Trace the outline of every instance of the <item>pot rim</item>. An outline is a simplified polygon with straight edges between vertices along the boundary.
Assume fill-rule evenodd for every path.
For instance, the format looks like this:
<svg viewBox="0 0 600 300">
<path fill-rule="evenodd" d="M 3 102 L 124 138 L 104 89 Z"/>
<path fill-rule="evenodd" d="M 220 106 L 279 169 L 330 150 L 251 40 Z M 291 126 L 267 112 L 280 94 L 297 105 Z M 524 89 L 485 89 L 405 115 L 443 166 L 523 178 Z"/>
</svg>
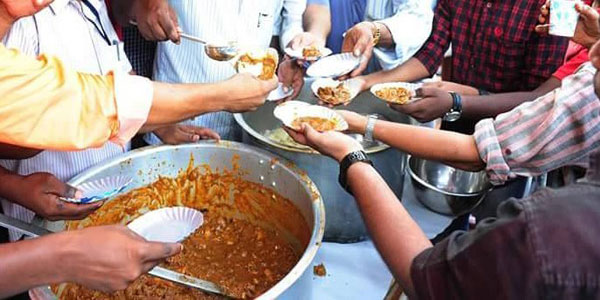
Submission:
<svg viewBox="0 0 600 300">
<path fill-rule="evenodd" d="M 408 159 L 407 171 L 411 177 L 411 179 L 416 181 L 420 184 L 424 186 L 429 189 L 447 196 L 462 197 L 475 197 L 483 195 L 487 193 L 493 189 L 493 186 L 489 186 L 488 182 L 488 187 L 483 189 L 479 192 L 473 193 L 457 193 L 445 191 L 433 185 L 421 178 L 413 172 L 410 162 L 413 156 L 409 154 Z"/>
</svg>

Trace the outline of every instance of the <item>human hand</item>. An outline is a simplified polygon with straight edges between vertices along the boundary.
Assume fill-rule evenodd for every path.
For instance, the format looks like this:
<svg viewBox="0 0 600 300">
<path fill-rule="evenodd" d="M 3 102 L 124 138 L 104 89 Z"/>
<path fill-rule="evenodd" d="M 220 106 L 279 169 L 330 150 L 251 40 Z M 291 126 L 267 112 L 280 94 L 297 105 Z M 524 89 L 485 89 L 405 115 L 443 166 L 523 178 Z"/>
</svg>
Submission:
<svg viewBox="0 0 600 300">
<path fill-rule="evenodd" d="M 14 196 L 14 199 L 9 199 L 33 211 L 37 214 L 51 221 L 62 220 L 78 220 L 86 217 L 102 206 L 103 202 L 101 201 L 89 204 L 82 204 L 70 203 L 59 199 L 60 197 L 80 199 L 83 194 L 75 188 L 64 183 L 57 179 L 54 175 L 47 173 L 35 173 L 27 176 L 22 177 L 17 187 L 17 191 Z"/>
<path fill-rule="evenodd" d="M 447 92 L 455 92 L 463 96 L 470 95 L 479 95 L 479 91 L 476 88 L 469 86 L 447 81 L 440 81 L 436 82 L 429 82 L 423 83 L 423 87 L 430 88 L 435 88 L 443 90 Z"/>
<path fill-rule="evenodd" d="M 181 39 L 177 16 L 175 12 L 171 7 L 166 0 L 135 0 L 133 3 L 129 18 L 137 22 L 137 26 L 140 33 L 146 40 L 157 41 L 163 41 L 170 40 L 174 43 L 179 44 Z"/>
<path fill-rule="evenodd" d="M 325 47 L 325 40 L 311 33 L 307 32 L 303 32 L 298 34 L 288 43 L 287 47 L 295 50 L 310 46 Z"/>
<path fill-rule="evenodd" d="M 277 88 L 278 84 L 277 76 L 269 80 L 261 80 L 254 76 L 248 73 L 239 73 L 227 80 L 222 82 L 224 92 L 226 92 L 223 96 L 225 99 L 221 102 L 223 106 L 222 110 L 234 113 L 252 111 L 263 105 L 269 93 Z"/>
<path fill-rule="evenodd" d="M 4 14 L 13 22 L 20 18 L 27 16 L 30 16 L 38 12 L 44 8 L 48 5 L 54 1 L 52 0 L 0 0 L 0 15 Z"/>
<path fill-rule="evenodd" d="M 570 39 L 575 42 L 588 48 L 594 45 L 596 41 L 600 40 L 600 15 L 597 10 L 583 3 L 576 3 L 575 7 L 580 16 L 576 28 L 574 36 Z M 535 27 L 535 30 L 538 34 L 545 35 L 549 34 L 550 24 L 548 25 L 550 0 L 549 0 L 542 6 L 538 20 L 540 24 Z"/>
<path fill-rule="evenodd" d="M 315 130 L 307 124 L 302 124 L 301 129 L 297 131 L 284 126 L 284 130 L 298 143 L 309 146 L 324 155 L 331 157 L 339 162 L 348 154 L 355 151 L 363 150 L 362 146 L 354 139 L 342 133 L 334 131 L 329 131 L 321 133 Z"/>
<path fill-rule="evenodd" d="M 293 88 L 293 94 L 283 100 L 289 100 L 294 99 L 298 96 L 301 91 L 304 84 L 304 69 L 294 63 L 292 59 L 287 59 L 282 62 L 279 66 L 278 75 L 279 80 L 283 85 L 285 93 L 290 87 Z"/>
<path fill-rule="evenodd" d="M 169 243 L 149 242 L 126 227 L 121 225 L 90 227 L 85 229 L 60 233 L 66 237 L 62 245 L 57 245 L 63 248 L 67 254 L 60 264 L 67 281 L 77 283 L 92 289 L 108 293 L 125 289 L 142 274 L 146 273 L 165 259 L 179 253 L 182 249 L 182 245 L 178 243 Z"/>
<path fill-rule="evenodd" d="M 353 133 L 357 133 L 364 134 L 366 130 L 367 122 L 368 118 L 362 115 L 355 112 L 344 110 L 336 110 L 336 112 L 340 114 L 346 121 L 348 124 L 348 131 Z"/>
<path fill-rule="evenodd" d="M 420 122 L 423 123 L 431 121 L 435 119 L 443 117 L 452 107 L 453 103 L 452 96 L 447 92 L 440 89 L 428 87 L 424 87 L 416 90 L 416 92 L 418 97 L 423 97 L 422 99 L 400 105 L 401 104 L 390 104 L 389 106 L 393 109 L 402 113 L 408 114 Z"/>
<path fill-rule="evenodd" d="M 160 138 L 163 143 L 172 145 L 176 145 L 188 143 L 193 143 L 197 142 L 201 140 L 211 139 L 219 141 L 220 139 L 219 134 L 208 128 L 188 125 L 182 125 L 178 124 L 164 127 L 154 130 L 154 133 Z"/>
<path fill-rule="evenodd" d="M 342 53 L 347 52 L 352 52 L 355 57 L 361 57 L 361 63 L 357 68 L 350 73 L 350 77 L 354 77 L 360 75 L 366 68 L 372 56 L 374 46 L 373 30 L 375 29 L 375 25 L 371 22 L 361 22 L 348 30 L 345 35 L 342 47 Z"/>
</svg>

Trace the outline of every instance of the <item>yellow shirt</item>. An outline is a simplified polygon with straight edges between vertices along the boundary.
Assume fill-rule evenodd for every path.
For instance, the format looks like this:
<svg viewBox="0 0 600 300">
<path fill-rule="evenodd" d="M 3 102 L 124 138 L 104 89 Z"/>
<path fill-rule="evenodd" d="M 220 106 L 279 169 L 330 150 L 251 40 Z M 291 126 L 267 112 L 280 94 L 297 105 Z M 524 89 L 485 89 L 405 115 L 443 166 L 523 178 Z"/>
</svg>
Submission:
<svg viewBox="0 0 600 300">
<path fill-rule="evenodd" d="M 31 148 L 59 150 L 75 150 L 101 146 L 109 140 L 122 144 L 130 139 L 145 122 L 152 103 L 152 83 L 144 78 L 122 74 L 111 74 L 104 76 L 79 73 L 66 68 L 59 59 L 42 55 L 36 60 L 0 45 L 0 142 Z"/>
</svg>

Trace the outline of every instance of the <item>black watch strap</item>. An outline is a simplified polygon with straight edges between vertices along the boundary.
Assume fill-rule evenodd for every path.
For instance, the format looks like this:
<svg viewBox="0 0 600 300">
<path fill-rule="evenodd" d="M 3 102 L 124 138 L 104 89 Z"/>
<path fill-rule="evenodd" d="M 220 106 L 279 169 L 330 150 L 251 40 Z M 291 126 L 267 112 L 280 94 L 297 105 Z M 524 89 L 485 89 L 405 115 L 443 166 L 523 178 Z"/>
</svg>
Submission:
<svg viewBox="0 0 600 300">
<path fill-rule="evenodd" d="M 340 184 L 348 193 L 352 194 L 348 184 L 347 177 L 347 172 L 350 166 L 358 162 L 362 162 L 367 163 L 373 166 L 372 160 L 370 160 L 365 152 L 361 150 L 362 151 L 355 151 L 350 153 L 344 157 L 340 163 L 340 171 L 338 180 Z"/>
</svg>

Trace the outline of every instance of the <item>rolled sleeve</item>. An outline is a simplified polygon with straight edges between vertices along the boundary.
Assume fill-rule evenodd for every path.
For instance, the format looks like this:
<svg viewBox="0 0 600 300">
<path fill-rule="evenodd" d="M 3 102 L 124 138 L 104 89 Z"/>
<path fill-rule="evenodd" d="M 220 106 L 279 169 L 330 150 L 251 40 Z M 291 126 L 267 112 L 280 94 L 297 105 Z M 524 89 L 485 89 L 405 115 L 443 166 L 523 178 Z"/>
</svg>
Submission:
<svg viewBox="0 0 600 300">
<path fill-rule="evenodd" d="M 286 47 L 293 38 L 298 34 L 303 33 L 303 15 L 307 4 L 306 0 L 285 0 L 283 5 L 282 18 L 282 25 L 281 32 L 280 36 L 282 49 Z"/>
<path fill-rule="evenodd" d="M 512 177 L 510 170 L 510 167 L 505 159 L 503 155 L 502 150 L 495 128 L 493 119 L 484 119 L 477 124 L 475 129 L 474 136 L 481 160 L 486 164 L 485 170 L 492 184 L 497 185 L 501 185 Z"/>
<path fill-rule="evenodd" d="M 134 76 L 123 73 L 114 73 L 115 82 L 114 86 L 115 92 L 115 100 L 117 108 L 119 127 L 119 131 L 115 136 L 111 138 L 111 141 L 120 145 L 125 145 L 139 130 L 145 123 L 148 117 L 152 105 L 153 93 L 153 86 L 151 81 L 144 77 L 138 76 Z"/>
<path fill-rule="evenodd" d="M 395 15 L 389 18 L 376 21 L 385 25 L 390 32 L 395 45 L 394 47 L 395 53 L 394 57 L 389 57 L 384 49 L 375 48 L 375 53 L 380 61 L 384 69 L 390 69 L 405 61 L 411 57 L 421 48 L 423 44 L 431 34 L 433 18 L 433 12 L 429 2 L 418 0 L 419 1 L 408 2 L 398 9 Z M 412 30 L 405 30 L 410 27 Z"/>
</svg>

